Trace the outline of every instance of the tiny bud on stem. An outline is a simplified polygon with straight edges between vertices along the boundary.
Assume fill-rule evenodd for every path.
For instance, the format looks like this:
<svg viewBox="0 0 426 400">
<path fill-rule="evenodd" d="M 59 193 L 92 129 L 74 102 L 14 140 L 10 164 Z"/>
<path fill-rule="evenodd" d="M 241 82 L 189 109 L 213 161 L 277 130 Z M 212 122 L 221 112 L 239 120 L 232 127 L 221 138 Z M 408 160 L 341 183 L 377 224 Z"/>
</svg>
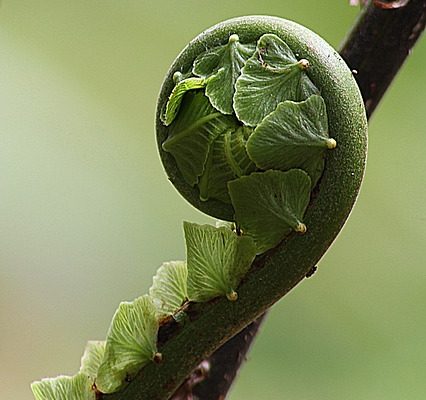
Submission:
<svg viewBox="0 0 426 400">
<path fill-rule="evenodd" d="M 179 83 L 182 79 L 183 78 L 183 74 L 181 72 L 177 71 L 173 74 L 173 81 L 175 84 Z"/>
<path fill-rule="evenodd" d="M 156 352 L 153 358 L 154 363 L 159 364 L 161 363 L 163 358 L 162 353 L 158 352 Z"/>
<path fill-rule="evenodd" d="M 298 63 L 299 67 L 303 70 L 306 70 L 309 66 L 309 61 L 306 59 L 301 59 Z"/>
<path fill-rule="evenodd" d="M 328 149 L 332 149 L 336 148 L 337 144 L 336 140 L 332 138 L 328 139 L 327 138 L 326 144 Z"/>
<path fill-rule="evenodd" d="M 239 40 L 239 36 L 236 34 L 232 34 L 229 38 L 228 42 L 231 43 L 238 42 Z"/>
<path fill-rule="evenodd" d="M 303 234 L 307 231 L 307 229 L 306 225 L 300 222 L 299 223 L 295 229 L 295 231 L 300 233 Z"/>
<path fill-rule="evenodd" d="M 231 291 L 231 292 L 226 294 L 227 299 L 230 301 L 236 301 L 238 298 L 238 293 L 235 291 Z"/>
</svg>

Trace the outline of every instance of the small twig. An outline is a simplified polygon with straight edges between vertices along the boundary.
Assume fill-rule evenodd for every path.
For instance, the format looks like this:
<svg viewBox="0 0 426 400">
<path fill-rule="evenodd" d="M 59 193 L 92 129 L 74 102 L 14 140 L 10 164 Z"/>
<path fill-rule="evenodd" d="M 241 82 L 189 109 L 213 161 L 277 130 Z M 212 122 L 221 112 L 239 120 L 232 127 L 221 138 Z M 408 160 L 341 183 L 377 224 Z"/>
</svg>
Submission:
<svg viewBox="0 0 426 400">
<path fill-rule="evenodd" d="M 350 33 L 341 49 L 340 54 L 352 70 L 356 71 L 355 77 L 362 93 L 368 116 L 372 114 L 387 89 L 409 54 L 411 50 L 425 28 L 426 18 L 426 0 L 410 0 L 403 5 L 401 1 L 374 1 L 364 8 L 357 23 Z"/>
</svg>

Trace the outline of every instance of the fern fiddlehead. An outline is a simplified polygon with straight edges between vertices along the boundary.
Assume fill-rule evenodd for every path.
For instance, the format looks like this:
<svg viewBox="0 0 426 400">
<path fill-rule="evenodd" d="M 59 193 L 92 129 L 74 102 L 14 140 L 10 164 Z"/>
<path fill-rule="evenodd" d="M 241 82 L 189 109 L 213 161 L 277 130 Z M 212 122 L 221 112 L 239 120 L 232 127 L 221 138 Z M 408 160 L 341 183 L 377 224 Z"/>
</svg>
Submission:
<svg viewBox="0 0 426 400">
<path fill-rule="evenodd" d="M 295 23 L 272 17 L 245 17 L 227 21 L 204 32 L 190 43 L 177 58 L 166 77 L 159 98 L 157 117 L 157 134 L 161 158 L 169 178 L 183 196 L 201 211 L 231 223 L 220 223 L 218 227 L 184 223 L 188 260 L 164 264 L 159 271 L 149 294 L 129 303 L 122 303 L 114 318 L 106 341 L 88 345 L 79 374 L 72 378 L 61 377 L 32 384 L 36 399 L 66 398 L 85 399 L 104 398 L 166 399 L 199 361 L 254 319 L 297 284 L 323 255 L 342 227 L 354 203 L 362 180 L 366 154 L 366 119 L 362 100 L 352 74 L 335 51 L 315 34 Z M 166 325 L 173 327 L 158 344 L 157 335 Z"/>
</svg>

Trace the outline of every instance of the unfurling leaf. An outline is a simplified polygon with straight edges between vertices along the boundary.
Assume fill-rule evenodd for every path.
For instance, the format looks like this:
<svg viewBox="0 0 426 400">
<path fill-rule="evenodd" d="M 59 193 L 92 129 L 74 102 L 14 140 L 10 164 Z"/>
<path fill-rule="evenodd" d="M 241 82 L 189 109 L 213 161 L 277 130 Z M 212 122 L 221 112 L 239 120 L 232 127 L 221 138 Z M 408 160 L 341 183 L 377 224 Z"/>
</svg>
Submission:
<svg viewBox="0 0 426 400">
<path fill-rule="evenodd" d="M 258 40 L 256 52 L 248 60 L 242 69 L 241 74 L 237 80 L 234 98 L 234 108 L 238 119 L 248 125 L 255 126 L 261 122 L 268 114 L 275 110 L 278 104 L 286 100 L 301 101 L 314 94 L 319 92 L 304 71 L 309 65 L 308 61 L 303 59 L 298 61 L 287 44 L 274 34 L 265 34 Z"/>
<path fill-rule="evenodd" d="M 247 151 L 250 157 L 260 169 L 278 169 L 284 171 L 294 168 L 304 169 L 310 176 L 314 185 L 322 173 L 324 153 L 327 148 L 333 148 L 336 144 L 334 140 L 329 138 L 326 108 L 323 98 L 317 95 L 313 95 L 305 101 L 298 103 L 287 101 L 282 103 L 257 126 L 247 142 Z"/>
<path fill-rule="evenodd" d="M 246 146 L 246 142 L 252 131 L 252 128 L 246 127 L 240 127 L 234 131 L 228 131 L 217 138 L 212 144 L 203 175 L 201 177 L 198 185 L 200 193 L 200 197 L 203 201 L 214 198 L 224 202 L 230 204 L 230 199 L 227 186 L 227 182 L 241 176 L 246 175 L 254 171 L 257 168 L 247 155 Z"/>
<path fill-rule="evenodd" d="M 171 153 L 174 158 L 181 173 L 185 180 L 189 185 L 194 186 L 203 172 L 211 144 L 220 134 L 230 129 L 236 129 L 237 123 L 234 117 L 223 115 L 212 107 L 207 97 L 201 92 L 191 92 L 185 95 L 179 112 L 176 118 L 169 128 L 169 136 L 162 145 L 164 150 Z"/>
<path fill-rule="evenodd" d="M 200 225 L 184 221 L 184 228 L 187 252 L 188 280 L 188 294 L 189 300 L 199 302 L 207 301 L 218 296 L 226 296 L 231 300 L 236 300 L 237 296 L 236 291 L 237 287 L 253 261 L 256 251 L 254 243 L 250 237 L 239 236 L 226 227 L 216 228 L 210 225 Z"/>
<path fill-rule="evenodd" d="M 124 386 L 127 380 L 132 378 L 139 370 L 144 365 L 155 358 L 156 352 L 156 344 L 158 328 L 158 323 L 156 309 L 150 297 L 146 295 L 136 299 L 132 302 L 122 302 L 119 307 L 114 316 L 107 337 L 104 358 L 99 368 L 96 383 L 97 388 L 104 393 L 112 393 Z"/>
<path fill-rule="evenodd" d="M 206 86 L 206 94 L 215 108 L 225 114 L 233 114 L 233 99 L 235 83 L 241 72 L 241 69 L 247 60 L 254 52 L 255 46 L 251 44 L 240 44 L 238 35 L 234 34 L 230 36 L 227 44 L 208 50 L 197 57 L 194 63 L 193 74 L 203 77 L 211 76 Z"/>
<path fill-rule="evenodd" d="M 157 310 L 157 315 L 160 317 L 167 315 L 174 315 L 182 305 L 188 299 L 187 290 L 187 271 L 186 262 L 182 261 L 170 261 L 162 264 L 153 279 L 153 284 L 149 290 L 149 293 Z"/>
<path fill-rule="evenodd" d="M 93 383 L 97 375 L 99 367 L 104 357 L 106 341 L 88 341 L 83 355 L 81 361 L 80 373 L 85 375 L 90 378 Z"/>
<path fill-rule="evenodd" d="M 206 80 L 201 78 L 191 77 L 178 82 L 172 91 L 169 97 L 164 114 L 161 117 L 162 122 L 167 126 L 171 124 L 175 118 L 180 108 L 184 95 L 190 90 L 200 89 L 205 87 L 206 83 Z"/>
<path fill-rule="evenodd" d="M 96 400 L 96 395 L 93 389 L 93 384 L 86 375 L 80 373 L 74 376 L 59 376 L 55 378 L 49 378 L 34 382 L 30 385 L 36 400 Z"/>
<path fill-rule="evenodd" d="M 306 226 L 302 223 L 303 216 L 310 199 L 311 181 L 308 175 L 302 170 L 295 169 L 287 172 L 270 170 L 245 176 L 228 183 L 231 199 L 235 210 L 236 220 L 245 234 L 253 238 L 256 244 L 258 255 L 274 247 L 287 235 L 294 229 L 302 233 L 306 231 Z"/>
</svg>

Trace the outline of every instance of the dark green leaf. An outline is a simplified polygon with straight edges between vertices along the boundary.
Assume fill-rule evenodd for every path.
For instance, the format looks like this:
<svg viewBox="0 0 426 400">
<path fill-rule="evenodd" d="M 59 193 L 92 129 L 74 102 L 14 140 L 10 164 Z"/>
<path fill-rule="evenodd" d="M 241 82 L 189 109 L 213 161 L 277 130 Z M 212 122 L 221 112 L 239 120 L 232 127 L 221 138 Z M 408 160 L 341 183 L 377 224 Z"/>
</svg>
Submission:
<svg viewBox="0 0 426 400">
<path fill-rule="evenodd" d="M 199 55 L 194 62 L 193 74 L 203 77 L 211 76 L 206 87 L 206 94 L 215 108 L 225 114 L 233 114 L 232 102 L 235 88 L 235 83 L 241 72 L 241 69 L 247 60 L 254 52 L 255 46 L 251 44 L 241 44 L 237 35 L 233 34 L 226 45 L 213 48 Z"/>
<path fill-rule="evenodd" d="M 304 233 L 307 227 L 302 223 L 303 216 L 310 199 L 311 181 L 308 175 L 302 170 L 295 169 L 287 172 L 270 170 L 265 172 L 256 172 L 228 183 L 229 190 L 236 217 L 236 221 L 241 227 L 244 234 L 253 237 L 259 254 L 275 247 L 292 229 Z"/>
<path fill-rule="evenodd" d="M 230 204 L 227 182 L 241 176 L 246 175 L 254 171 L 256 167 L 247 155 L 246 146 L 246 142 L 252 131 L 250 127 L 240 127 L 234 131 L 230 130 L 221 135 L 213 142 L 203 175 L 200 177 L 199 186 L 201 200 L 207 200 L 210 198 L 214 198 Z"/>
<path fill-rule="evenodd" d="M 318 89 L 313 84 L 307 76 L 304 71 L 309 65 L 308 61 L 303 59 L 298 62 L 288 45 L 274 34 L 265 34 L 259 39 L 256 52 L 248 60 L 242 69 L 241 74 L 237 80 L 234 98 L 234 109 L 239 120 L 250 126 L 254 126 L 261 122 L 263 118 L 273 111 L 279 103 L 288 100 L 299 101 L 304 100 L 312 94 L 318 93 Z"/>
<path fill-rule="evenodd" d="M 335 146 L 335 141 L 328 136 L 328 124 L 325 104 L 323 98 L 317 95 L 312 95 L 306 101 L 298 103 L 287 101 L 279 104 L 276 110 L 267 116 L 256 128 L 247 142 L 247 151 L 250 157 L 260 169 L 277 169 L 285 171 L 294 168 L 304 169 L 311 177 L 314 184 L 322 173 L 324 150 Z"/>
<path fill-rule="evenodd" d="M 197 183 L 204 170 L 211 143 L 222 133 L 230 129 L 236 129 L 237 123 L 234 117 L 223 115 L 212 107 L 207 97 L 201 92 L 197 91 L 195 92 L 191 91 L 186 94 L 183 100 L 180 111 L 176 119 L 169 127 L 169 136 L 162 146 L 164 150 L 172 154 L 183 177 L 187 183 L 193 186 Z"/>
</svg>

